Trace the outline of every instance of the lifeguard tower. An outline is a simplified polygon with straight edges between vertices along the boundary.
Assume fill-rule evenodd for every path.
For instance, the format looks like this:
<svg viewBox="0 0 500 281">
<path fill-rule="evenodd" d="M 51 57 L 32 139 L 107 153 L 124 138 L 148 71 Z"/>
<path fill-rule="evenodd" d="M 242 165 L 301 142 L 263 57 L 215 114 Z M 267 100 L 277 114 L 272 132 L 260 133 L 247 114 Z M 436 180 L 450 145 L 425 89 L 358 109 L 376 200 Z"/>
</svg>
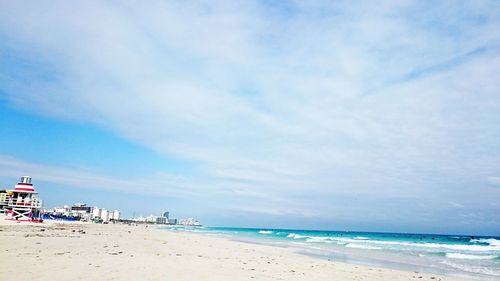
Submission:
<svg viewBox="0 0 500 281">
<path fill-rule="evenodd" d="M 7 215 L 6 219 L 11 220 L 19 221 L 38 222 L 42 222 L 42 200 L 37 197 L 37 193 L 31 181 L 32 181 L 31 177 L 27 176 L 23 176 L 18 184 L 16 184 L 14 190 L 8 190 L 7 193 L 8 198 L 7 211 Z"/>
</svg>

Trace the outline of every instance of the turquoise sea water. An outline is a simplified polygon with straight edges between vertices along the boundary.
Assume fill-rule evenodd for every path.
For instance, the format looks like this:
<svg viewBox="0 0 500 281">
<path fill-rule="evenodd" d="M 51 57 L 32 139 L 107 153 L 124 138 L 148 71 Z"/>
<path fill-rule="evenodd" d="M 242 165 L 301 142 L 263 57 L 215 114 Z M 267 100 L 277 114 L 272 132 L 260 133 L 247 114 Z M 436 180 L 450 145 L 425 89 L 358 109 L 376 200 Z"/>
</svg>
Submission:
<svg viewBox="0 0 500 281">
<path fill-rule="evenodd" d="M 174 231 L 186 231 L 221 236 L 236 240 L 253 243 L 268 244 L 284 247 L 290 247 L 301 253 L 331 260 L 387 267 L 392 268 L 450 275 L 471 277 L 482 280 L 500 280 L 500 237 L 448 235 L 394 233 L 355 232 L 337 231 L 324 231 L 276 229 L 232 228 L 220 227 L 170 227 L 165 228 Z"/>
</svg>

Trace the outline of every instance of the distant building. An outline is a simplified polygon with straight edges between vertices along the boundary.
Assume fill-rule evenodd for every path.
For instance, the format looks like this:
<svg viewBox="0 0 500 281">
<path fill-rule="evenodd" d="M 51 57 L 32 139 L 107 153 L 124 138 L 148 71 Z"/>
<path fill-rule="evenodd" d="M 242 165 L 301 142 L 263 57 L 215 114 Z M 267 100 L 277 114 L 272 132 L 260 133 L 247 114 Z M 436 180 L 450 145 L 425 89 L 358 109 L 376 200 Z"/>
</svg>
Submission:
<svg viewBox="0 0 500 281">
<path fill-rule="evenodd" d="M 108 210 L 104 209 L 101 209 L 101 214 L 100 218 L 101 218 L 103 222 L 109 222 L 109 214 Z"/>
<path fill-rule="evenodd" d="M 151 214 L 150 216 L 146 217 L 146 221 L 145 219 L 146 222 L 155 223 L 156 221 L 156 219 L 157 217 Z"/>
<path fill-rule="evenodd" d="M 184 219 L 180 220 L 179 224 L 181 225 L 188 226 L 201 226 L 201 223 L 193 218 L 186 218 L 188 219 Z"/>
<path fill-rule="evenodd" d="M 87 204 L 80 203 L 76 203 L 71 207 L 70 212 L 71 217 L 83 219 L 88 220 L 91 218 L 92 214 L 92 207 L 88 206 L 85 205 Z"/>
<path fill-rule="evenodd" d="M 168 219 L 165 217 L 157 217 L 156 220 L 156 224 L 168 224 Z"/>
<path fill-rule="evenodd" d="M 70 207 L 67 205 L 62 206 L 64 207 L 54 207 L 51 213 L 57 216 L 61 216 L 68 217 L 70 216 Z"/>
<path fill-rule="evenodd" d="M 97 208 L 99 207 L 94 207 L 92 211 L 92 219 L 100 218 L 101 216 L 101 209 Z"/>
<path fill-rule="evenodd" d="M 163 212 L 162 217 L 166 218 L 168 221 L 169 217 L 169 211 L 165 211 L 167 212 Z"/>
<path fill-rule="evenodd" d="M 116 210 L 114 210 L 113 213 L 112 219 L 116 221 L 120 219 L 120 211 Z"/>
<path fill-rule="evenodd" d="M 0 210 L 4 209 L 8 204 L 8 201 L 7 190 L 0 190 Z"/>
<path fill-rule="evenodd" d="M 120 210 L 109 211 L 103 208 L 96 207 L 90 207 L 83 203 L 76 203 L 72 206 L 65 205 L 62 207 L 55 207 L 51 210 L 45 212 L 54 219 L 61 218 L 68 218 L 77 219 L 85 221 L 104 222 L 108 222 L 112 220 L 116 221 L 120 219 Z"/>
<path fill-rule="evenodd" d="M 168 224 L 175 225 L 177 224 L 177 219 L 168 219 Z"/>
</svg>

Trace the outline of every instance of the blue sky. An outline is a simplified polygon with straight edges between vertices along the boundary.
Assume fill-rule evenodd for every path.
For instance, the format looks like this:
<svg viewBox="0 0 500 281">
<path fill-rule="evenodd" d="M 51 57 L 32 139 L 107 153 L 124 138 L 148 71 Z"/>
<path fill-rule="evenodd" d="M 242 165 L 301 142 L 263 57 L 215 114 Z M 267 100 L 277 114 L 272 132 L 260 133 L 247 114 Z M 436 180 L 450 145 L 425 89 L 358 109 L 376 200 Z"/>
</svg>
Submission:
<svg viewBox="0 0 500 281">
<path fill-rule="evenodd" d="M 146 215 L 168 210 L 176 217 L 195 216 L 208 225 L 451 233 L 500 234 L 500 24 L 500 4 L 496 1 L 387 1 L 383 3 L 339 1 L 218 1 L 123 3 L 119 1 L 25 2 L 0 1 L 0 186 L 11 187 L 21 175 L 30 174 L 48 206 L 81 202 L 121 210 L 127 215 Z"/>
</svg>

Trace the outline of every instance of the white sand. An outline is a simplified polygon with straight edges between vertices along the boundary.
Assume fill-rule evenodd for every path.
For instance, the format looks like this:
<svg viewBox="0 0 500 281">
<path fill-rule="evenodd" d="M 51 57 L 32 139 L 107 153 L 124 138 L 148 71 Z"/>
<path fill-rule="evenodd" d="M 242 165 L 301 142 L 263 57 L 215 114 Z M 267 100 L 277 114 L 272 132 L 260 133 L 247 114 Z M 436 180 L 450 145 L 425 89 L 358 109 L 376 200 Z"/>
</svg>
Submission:
<svg viewBox="0 0 500 281">
<path fill-rule="evenodd" d="M 101 225 L 86 223 L 49 223 L 37 224 L 8 222 L 0 218 L 0 280 L 190 280 L 215 280 L 219 281 L 256 280 L 465 280 L 458 278 L 362 266 L 318 259 L 297 254 L 290 249 L 263 245 L 249 244 L 195 234 L 161 231 L 153 227 L 118 225 Z"/>
</svg>

